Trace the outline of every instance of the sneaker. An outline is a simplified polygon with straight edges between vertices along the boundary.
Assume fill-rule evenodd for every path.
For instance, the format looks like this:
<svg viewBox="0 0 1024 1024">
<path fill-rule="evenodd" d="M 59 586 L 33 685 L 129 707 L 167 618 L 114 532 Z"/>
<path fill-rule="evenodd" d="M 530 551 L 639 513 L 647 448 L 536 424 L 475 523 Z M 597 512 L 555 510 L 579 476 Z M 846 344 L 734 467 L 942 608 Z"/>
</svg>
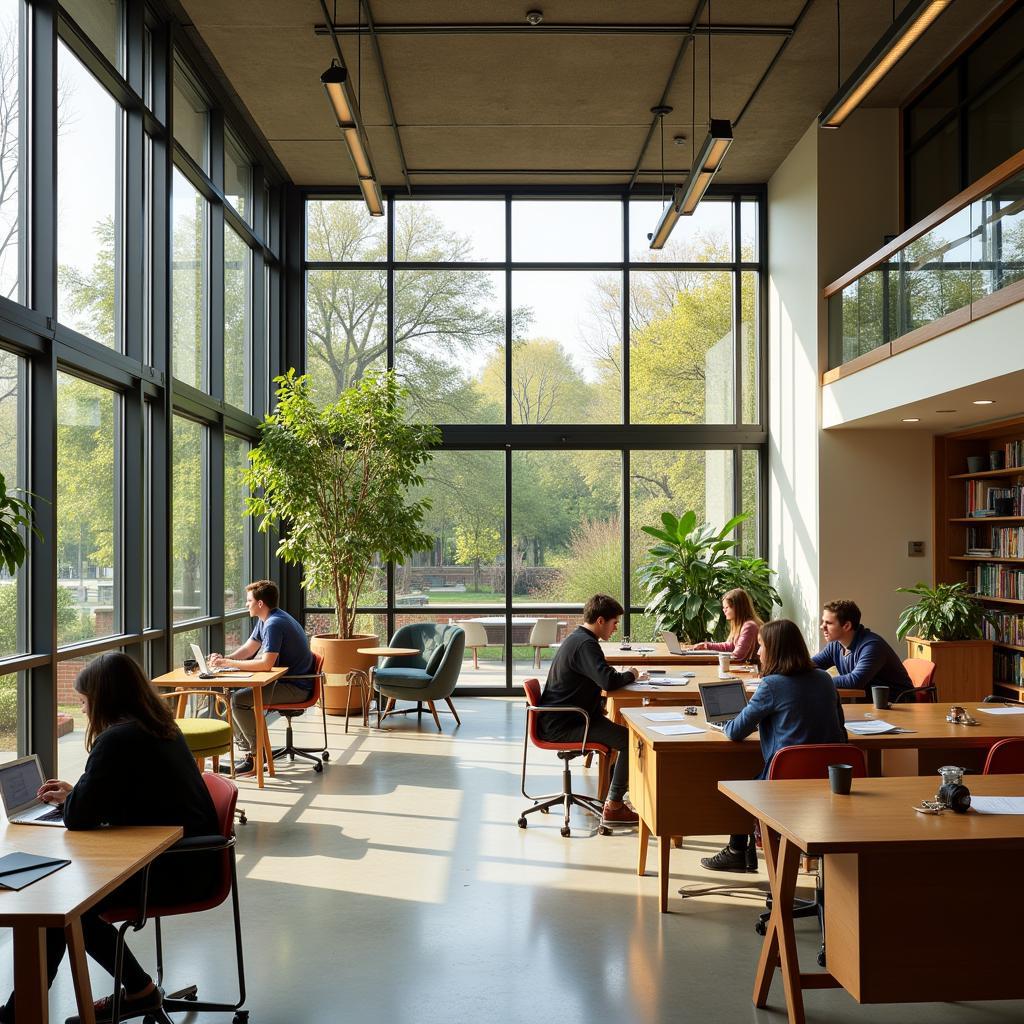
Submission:
<svg viewBox="0 0 1024 1024">
<path fill-rule="evenodd" d="M 235 775 L 250 774 L 254 773 L 254 761 L 250 754 L 239 760 L 235 760 Z M 231 775 L 231 767 L 230 762 L 225 762 L 221 761 L 218 771 L 222 774 Z"/>
<path fill-rule="evenodd" d="M 612 808 L 606 802 L 602 808 L 601 825 L 637 825 L 640 817 L 632 806 L 626 801 L 618 808 Z"/>
<path fill-rule="evenodd" d="M 757 871 L 756 860 L 753 868 L 748 867 L 747 851 L 736 851 L 727 846 L 712 857 L 701 858 L 701 865 L 708 870 L 719 871 L 740 872 Z"/>
<path fill-rule="evenodd" d="M 122 996 L 119 1007 L 119 1016 L 122 1021 L 145 1015 L 159 1009 L 163 1003 L 163 996 L 159 988 L 155 987 L 150 991 L 140 996 L 132 997 Z M 96 1024 L 112 1024 L 113 995 L 97 1000 L 94 1004 L 94 1009 Z M 81 1019 L 78 1014 L 65 1019 L 65 1024 L 81 1024 Z"/>
</svg>

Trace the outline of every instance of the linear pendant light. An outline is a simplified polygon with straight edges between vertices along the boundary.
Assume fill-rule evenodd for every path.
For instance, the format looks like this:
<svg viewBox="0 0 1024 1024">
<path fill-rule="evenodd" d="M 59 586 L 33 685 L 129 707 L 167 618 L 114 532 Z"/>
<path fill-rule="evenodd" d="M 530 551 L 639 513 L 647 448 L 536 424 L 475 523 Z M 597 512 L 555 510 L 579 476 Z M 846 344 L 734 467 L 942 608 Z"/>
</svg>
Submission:
<svg viewBox="0 0 1024 1024">
<path fill-rule="evenodd" d="M 321 76 L 321 82 L 327 95 L 352 160 L 363 196 L 370 214 L 375 217 L 384 215 L 383 199 L 376 178 L 366 138 L 362 126 L 358 103 L 349 83 L 347 69 L 337 62 L 333 63 Z"/>
<path fill-rule="evenodd" d="M 819 116 L 819 123 L 822 128 L 838 129 L 853 110 L 857 107 L 950 4 L 952 0 L 911 0 L 875 45 L 864 60 L 842 85 Z"/>
</svg>

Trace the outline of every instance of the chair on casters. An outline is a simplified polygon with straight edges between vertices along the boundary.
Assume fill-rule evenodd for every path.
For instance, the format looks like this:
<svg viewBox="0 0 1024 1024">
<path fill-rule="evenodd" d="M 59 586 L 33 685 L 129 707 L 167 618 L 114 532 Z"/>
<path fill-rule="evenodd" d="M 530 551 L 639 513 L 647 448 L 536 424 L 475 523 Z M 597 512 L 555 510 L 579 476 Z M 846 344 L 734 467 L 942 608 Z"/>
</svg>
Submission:
<svg viewBox="0 0 1024 1024">
<path fill-rule="evenodd" d="M 589 725 L 589 715 L 579 707 L 544 707 L 540 705 L 541 689 L 539 679 L 533 678 L 524 681 L 527 706 L 527 721 L 524 740 L 521 789 L 524 796 L 533 801 L 533 805 L 522 812 L 517 822 L 520 828 L 527 828 L 526 816 L 536 811 L 547 813 L 551 807 L 561 804 L 564 808 L 564 821 L 560 831 L 563 837 L 570 837 L 570 812 L 573 805 L 578 806 L 595 814 L 600 818 L 609 780 L 608 761 L 611 751 L 608 746 L 587 740 Z M 528 749 L 531 742 L 540 749 L 558 751 L 557 756 L 564 761 L 561 793 L 534 797 L 526 791 L 526 770 Z M 583 740 L 574 742 L 565 740 L 551 741 L 540 738 L 537 726 L 537 719 L 541 713 L 566 713 L 582 716 L 585 726 Z M 570 760 L 596 751 L 600 760 L 599 794 L 597 798 L 575 793 L 572 788 Z M 610 835 L 612 830 L 601 824 L 598 830 L 601 835 Z"/>
<path fill-rule="evenodd" d="M 296 756 L 312 761 L 315 771 L 319 773 L 323 771 L 323 761 L 329 760 L 330 756 L 327 745 L 326 715 L 322 697 L 323 685 L 323 655 L 314 652 L 313 672 L 307 675 L 293 676 L 286 677 L 286 681 L 291 682 L 297 679 L 313 679 L 313 688 L 308 698 L 300 703 L 271 704 L 265 705 L 265 711 L 277 711 L 286 721 L 286 737 L 284 746 L 273 750 L 272 755 L 275 760 L 287 754 L 292 762 Z M 312 748 L 299 748 L 294 745 L 292 720 L 319 703 L 321 712 L 323 735 L 323 744 Z"/>
<path fill-rule="evenodd" d="M 558 620 L 550 618 L 539 618 L 531 630 L 528 644 L 534 648 L 534 669 L 541 669 L 541 649 L 550 648 L 557 638 Z"/>
<path fill-rule="evenodd" d="M 1008 738 L 998 742 L 990 748 L 983 771 L 984 775 L 997 774 L 1024 774 L 1024 738 Z"/>
<path fill-rule="evenodd" d="M 924 659 L 908 658 L 903 660 L 903 666 L 907 671 L 913 685 L 913 689 L 902 691 L 891 703 L 929 702 L 937 703 L 937 690 L 933 682 L 936 668 L 935 663 Z"/>
<path fill-rule="evenodd" d="M 167 1014 L 174 1012 L 191 1014 L 198 1011 L 233 1012 L 232 1024 L 247 1024 L 248 1010 L 240 1009 L 245 1001 L 244 966 L 236 868 L 233 822 L 238 790 L 234 782 L 220 774 L 204 773 L 203 780 L 213 800 L 220 830 L 219 835 L 184 838 L 157 859 L 220 851 L 219 864 L 211 878 L 212 888 L 207 898 L 189 903 L 150 904 L 148 900 L 149 866 L 144 869 L 141 903 L 112 907 L 102 914 L 104 921 L 118 926 L 111 1022 L 118 1024 L 121 993 L 124 945 L 126 930 L 140 931 L 149 919 L 154 921 L 157 965 L 156 985 L 163 990 L 163 955 L 161 933 L 161 918 L 195 913 L 217 907 L 230 895 L 232 901 L 239 996 L 234 1004 L 198 1001 L 197 987 L 193 985 L 165 996 L 161 1009 L 148 1012 L 145 1018 L 159 1024 L 175 1024 Z"/>
<path fill-rule="evenodd" d="M 768 780 L 828 778 L 828 765 L 837 764 L 851 764 L 853 778 L 863 778 L 867 776 L 866 762 L 862 750 L 850 744 L 808 744 L 784 747 L 775 753 L 767 775 Z M 822 936 L 822 942 L 818 957 L 819 966 L 825 967 L 823 865 L 819 858 L 801 858 L 805 861 L 817 860 L 815 898 L 811 900 L 798 899 L 794 901 L 793 917 L 817 917 Z M 766 935 L 771 909 L 771 896 L 766 899 L 766 911 L 760 915 L 754 930 L 760 935 Z"/>
</svg>

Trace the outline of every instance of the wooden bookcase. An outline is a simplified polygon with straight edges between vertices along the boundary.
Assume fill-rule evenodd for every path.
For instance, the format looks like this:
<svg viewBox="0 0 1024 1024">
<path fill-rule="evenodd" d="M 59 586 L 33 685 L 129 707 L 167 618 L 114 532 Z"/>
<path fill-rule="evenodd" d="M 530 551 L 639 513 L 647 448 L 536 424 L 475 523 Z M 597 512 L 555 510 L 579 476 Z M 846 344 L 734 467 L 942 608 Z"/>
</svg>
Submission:
<svg viewBox="0 0 1024 1024">
<path fill-rule="evenodd" d="M 969 574 L 977 582 L 979 567 L 991 567 L 990 571 L 1021 572 L 1020 586 L 1014 598 L 984 594 L 979 598 L 1000 614 L 1021 616 L 1020 640 L 1024 640 L 1024 547 L 1018 548 L 1014 555 L 967 555 L 968 539 L 973 529 L 977 546 L 994 546 L 998 531 L 1020 529 L 1024 535 L 1024 515 L 1006 515 L 972 518 L 967 515 L 967 484 L 971 480 L 1006 488 L 1024 486 L 1024 465 L 989 470 L 989 451 L 1002 450 L 1007 443 L 1024 441 L 1024 416 L 969 428 L 935 438 L 934 490 L 935 494 L 934 545 L 936 582 L 947 583 L 964 580 Z M 1011 658 L 1024 659 L 1024 644 L 1005 643 L 1005 633 L 995 637 L 993 692 L 1001 692 L 1024 701 L 1024 687 L 1020 681 L 1020 669 L 1016 680 L 1007 675 Z M 967 459 L 971 455 L 985 458 L 985 468 L 979 472 L 968 472 Z"/>
</svg>

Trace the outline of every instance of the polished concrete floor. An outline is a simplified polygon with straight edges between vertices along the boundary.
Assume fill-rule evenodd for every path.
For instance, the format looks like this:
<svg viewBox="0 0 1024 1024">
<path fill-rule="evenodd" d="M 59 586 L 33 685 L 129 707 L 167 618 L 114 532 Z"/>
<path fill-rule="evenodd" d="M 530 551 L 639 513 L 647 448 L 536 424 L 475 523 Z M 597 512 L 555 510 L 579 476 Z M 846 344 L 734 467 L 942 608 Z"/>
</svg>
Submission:
<svg viewBox="0 0 1024 1024">
<path fill-rule="evenodd" d="M 322 776 L 295 762 L 260 792 L 249 782 L 241 786 L 250 823 L 237 829 L 249 1007 L 253 1024 L 350 1021 L 395 1024 L 533 1022 L 546 1017 L 563 1024 L 678 1021 L 785 1021 L 778 982 L 767 1010 L 754 1010 L 749 997 L 760 943 L 752 924 L 762 905 L 757 894 L 680 899 L 677 888 L 724 881 L 701 870 L 698 859 L 721 844 L 711 836 L 672 853 L 671 915 L 657 913 L 656 878 L 635 876 L 636 835 L 594 836 L 582 814 L 570 839 L 560 838 L 558 817 L 540 817 L 525 832 L 516 827 L 524 714 L 521 702 L 503 698 L 460 700 L 461 729 L 446 715 L 439 735 L 429 718 L 390 719 L 381 732 L 329 722 L 331 762 Z M 211 999 L 230 995 L 233 966 L 229 910 L 225 906 L 204 916 L 167 924 L 169 988 L 194 980 Z M 956 1024 L 1022 1020 L 1024 1003 L 859 1006 L 843 991 L 807 993 L 808 1021 Z M 558 767 L 537 751 L 531 758 L 531 781 L 539 791 L 558 788 Z M 51 1013 L 58 1022 L 75 1010 L 66 967 L 52 989 Z M 813 923 L 800 922 L 801 960 L 813 971 L 818 939 Z M 0 944 L 0 982 L 9 987 L 12 966 L 9 931 Z M 152 962 L 152 938 L 145 934 L 131 943 L 145 963 Z M 95 994 L 108 993 L 109 980 L 93 967 Z M 576 772 L 583 786 L 593 786 L 595 771 Z M 956 963 L 956 950 L 936 949 L 935 956 Z M 307 714 L 300 731 L 312 739 L 314 723 Z M 230 1015 L 210 1015 L 190 1019 L 228 1022 Z M 925 897 L 908 886 L 908 904 Z M 758 879 L 744 874 L 733 880 L 745 884 Z"/>
</svg>

